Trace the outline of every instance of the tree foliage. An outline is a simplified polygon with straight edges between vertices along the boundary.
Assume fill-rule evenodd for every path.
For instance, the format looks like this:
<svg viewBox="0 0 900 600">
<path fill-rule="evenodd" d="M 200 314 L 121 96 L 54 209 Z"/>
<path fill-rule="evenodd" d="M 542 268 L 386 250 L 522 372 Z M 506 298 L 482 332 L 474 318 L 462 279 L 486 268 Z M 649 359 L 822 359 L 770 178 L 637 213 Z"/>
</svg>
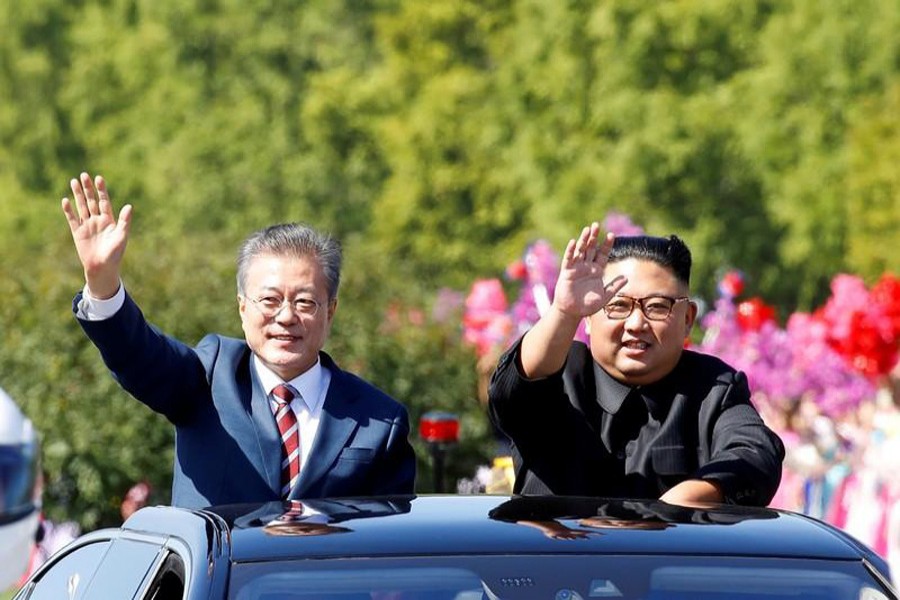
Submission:
<svg viewBox="0 0 900 600">
<path fill-rule="evenodd" d="M 581 226 L 614 210 L 625 212 L 652 234 L 679 233 L 695 250 L 695 293 L 711 298 L 720 271 L 731 266 L 747 272 L 752 290 L 789 311 L 817 306 L 835 272 L 852 271 L 871 281 L 899 264 L 892 247 L 900 219 L 898 115 L 900 98 L 900 5 L 889 0 L 704 0 L 699 2 L 616 0 L 499 0 L 440 2 L 405 0 L 243 0 L 36 0 L 0 4 L 0 257 L 1 385 L 20 401 L 44 436 L 45 500 L 50 516 L 78 518 L 87 528 L 116 521 L 118 500 L 133 481 L 148 478 L 164 500 L 171 473 L 170 426 L 129 399 L 114 385 L 70 315 L 71 295 L 83 284 L 58 202 L 69 178 L 86 169 L 106 175 L 116 202 L 135 205 L 133 233 L 126 258 L 126 283 L 154 323 L 191 344 L 209 330 L 240 336 L 234 297 L 234 251 L 246 233 L 273 222 L 302 220 L 331 231 L 344 240 L 347 256 L 344 288 L 330 347 L 340 364 L 353 368 L 408 404 L 414 419 L 433 407 L 460 412 L 465 426 L 452 468 L 464 476 L 490 457 L 490 432 L 477 396 L 473 353 L 459 342 L 459 322 L 432 320 L 429 308 L 443 285 L 464 291 L 474 277 L 496 276 L 533 239 L 544 236 L 559 249 Z M 421 490 L 429 487 L 427 452 L 420 446 Z"/>
</svg>

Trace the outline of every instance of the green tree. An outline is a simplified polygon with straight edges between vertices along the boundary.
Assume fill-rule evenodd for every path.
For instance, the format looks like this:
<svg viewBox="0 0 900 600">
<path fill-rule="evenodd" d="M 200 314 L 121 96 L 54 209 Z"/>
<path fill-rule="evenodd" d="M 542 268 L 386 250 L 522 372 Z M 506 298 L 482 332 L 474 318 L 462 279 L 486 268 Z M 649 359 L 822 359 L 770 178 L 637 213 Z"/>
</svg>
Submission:
<svg viewBox="0 0 900 600">
<path fill-rule="evenodd" d="M 516 253 L 524 239 L 520 236 L 528 217 L 527 202 L 513 167 L 515 153 L 508 148 L 513 130 L 495 102 L 496 86 L 491 76 L 493 56 L 489 45 L 492 34 L 501 29 L 506 10 L 502 3 L 465 1 L 456 3 L 404 3 L 400 10 L 379 20 L 379 47 L 385 59 L 372 73 L 372 93 L 383 99 L 373 126 L 376 139 L 380 140 L 389 175 L 373 207 L 375 243 L 393 258 L 414 263 L 417 276 L 433 284 L 466 285 L 472 273 L 498 267 L 498 255 Z M 495 248 L 497 255 L 473 250 L 487 247 Z"/>
<path fill-rule="evenodd" d="M 766 291 L 788 305 L 815 306 L 827 295 L 830 276 L 847 268 L 848 225 L 861 217 L 861 212 L 849 212 L 847 144 L 854 104 L 882 94 L 896 75 L 900 44 L 893 33 L 900 24 L 900 8 L 895 3 L 877 1 L 822 3 L 807 0 L 798 0 L 779 7 L 759 33 L 760 63 L 735 82 L 737 120 L 741 142 L 751 160 L 762 167 L 763 189 L 770 210 L 786 232 Z"/>
<path fill-rule="evenodd" d="M 895 82 L 885 94 L 861 104 L 848 138 L 847 214 L 852 216 L 848 220 L 848 253 L 846 261 L 852 272 L 860 274 L 872 282 L 885 272 L 900 273 L 900 258 L 894 250 L 897 232 L 900 228 L 900 172 L 897 167 L 900 162 L 900 123 L 896 120 L 900 110 L 900 78 L 895 78 Z"/>
</svg>

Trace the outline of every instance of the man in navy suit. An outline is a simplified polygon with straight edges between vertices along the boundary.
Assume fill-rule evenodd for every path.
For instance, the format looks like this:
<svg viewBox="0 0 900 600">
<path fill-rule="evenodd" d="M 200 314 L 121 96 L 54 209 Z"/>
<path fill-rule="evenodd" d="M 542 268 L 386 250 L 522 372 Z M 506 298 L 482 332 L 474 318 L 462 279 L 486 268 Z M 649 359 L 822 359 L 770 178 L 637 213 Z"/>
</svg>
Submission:
<svg viewBox="0 0 900 600">
<path fill-rule="evenodd" d="M 409 422 L 405 407 L 361 378 L 340 369 L 323 349 L 336 310 L 342 251 L 335 240 L 303 224 L 278 224 L 251 235 L 240 248 L 237 267 L 238 304 L 245 340 L 209 334 L 194 349 L 150 326 L 122 284 L 119 270 L 128 238 L 133 207 L 126 204 L 115 218 L 104 178 L 84 174 L 70 182 L 74 200 L 61 201 L 86 278 L 85 289 L 75 297 L 73 308 L 80 324 L 121 386 L 145 405 L 167 417 L 176 426 L 176 453 L 172 494 L 173 505 L 189 507 L 284 499 L 413 493 L 416 459 L 408 440 Z M 298 425 L 284 436 L 299 436 L 299 476 L 282 481 L 282 438 L 274 414 L 278 386 L 287 386 L 293 394 L 288 403 Z"/>
</svg>

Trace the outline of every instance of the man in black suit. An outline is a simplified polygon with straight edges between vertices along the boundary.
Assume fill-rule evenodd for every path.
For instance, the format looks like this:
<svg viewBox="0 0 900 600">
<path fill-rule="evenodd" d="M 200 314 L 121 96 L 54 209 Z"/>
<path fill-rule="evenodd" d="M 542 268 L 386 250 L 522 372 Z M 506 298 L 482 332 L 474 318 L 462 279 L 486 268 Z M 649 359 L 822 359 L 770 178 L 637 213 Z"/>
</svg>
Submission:
<svg viewBox="0 0 900 600">
<path fill-rule="evenodd" d="M 115 218 L 104 179 L 83 174 L 70 182 L 75 202 L 63 198 L 62 204 L 86 278 L 85 289 L 76 296 L 73 307 L 79 322 L 122 387 L 147 406 L 164 415 L 176 426 L 176 453 L 172 504 L 189 507 L 283 499 L 413 493 L 416 461 L 408 440 L 409 424 L 405 407 L 362 379 L 343 370 L 322 350 L 336 311 L 342 252 L 337 241 L 307 226 L 294 223 L 276 225 L 252 234 L 240 248 L 237 267 L 238 307 L 245 339 L 209 334 L 192 348 L 150 326 L 120 281 L 120 266 L 129 233 L 132 208 L 126 204 Z"/>
<path fill-rule="evenodd" d="M 766 426 L 751 403 L 746 376 L 716 358 L 683 349 L 698 312 L 689 296 L 691 254 L 681 239 L 644 236 L 599 239 L 599 224 L 593 223 L 566 247 L 551 307 L 525 335 L 501 357 L 490 386 L 489 399 L 493 421 L 511 439 L 516 476 L 515 493 L 645 498 L 658 498 L 673 505 L 712 501 L 764 506 L 773 498 L 780 481 L 784 448 L 778 437 Z M 582 318 L 589 319 L 590 347 L 572 340 Z"/>
</svg>

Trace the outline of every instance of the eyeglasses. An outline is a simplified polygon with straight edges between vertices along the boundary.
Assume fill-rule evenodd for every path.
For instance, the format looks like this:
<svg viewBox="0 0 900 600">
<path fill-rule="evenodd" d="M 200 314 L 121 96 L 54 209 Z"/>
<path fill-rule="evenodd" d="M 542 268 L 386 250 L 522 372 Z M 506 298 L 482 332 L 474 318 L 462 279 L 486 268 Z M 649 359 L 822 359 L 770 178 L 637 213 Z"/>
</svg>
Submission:
<svg viewBox="0 0 900 600">
<path fill-rule="evenodd" d="M 610 300 L 603 308 L 609 318 L 615 320 L 624 320 L 632 314 L 634 308 L 637 304 L 646 318 L 652 321 L 662 321 L 668 318 L 677 302 L 689 300 L 689 297 L 680 297 L 674 298 L 660 295 L 637 298 L 619 295 Z"/>
<path fill-rule="evenodd" d="M 321 303 L 313 299 L 304 297 L 299 297 L 292 300 L 283 299 L 275 296 L 268 296 L 256 299 L 244 296 L 244 299 L 250 301 L 265 318 L 273 318 L 280 314 L 287 305 L 294 314 L 307 317 L 311 317 L 315 316 Z"/>
</svg>

